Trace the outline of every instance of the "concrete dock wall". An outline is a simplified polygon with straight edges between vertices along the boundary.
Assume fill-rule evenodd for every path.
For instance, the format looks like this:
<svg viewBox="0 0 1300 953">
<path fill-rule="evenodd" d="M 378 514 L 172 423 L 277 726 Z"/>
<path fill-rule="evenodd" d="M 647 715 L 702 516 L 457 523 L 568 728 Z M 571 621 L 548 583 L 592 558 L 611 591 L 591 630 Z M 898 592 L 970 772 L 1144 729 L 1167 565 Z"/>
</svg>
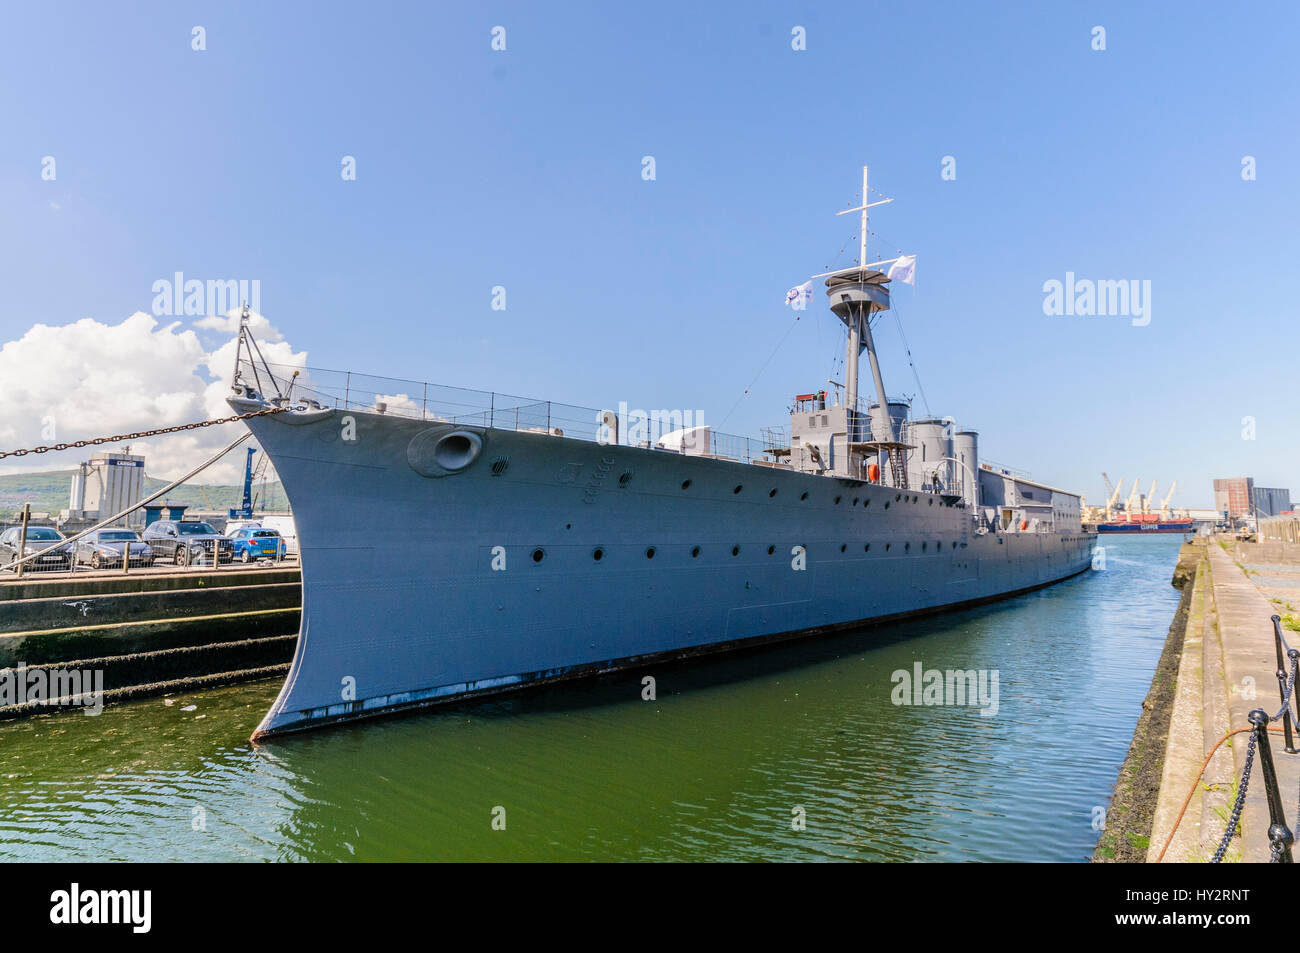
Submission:
<svg viewBox="0 0 1300 953">
<path fill-rule="evenodd" d="M 298 569 L 260 567 L 247 570 L 235 569 L 76 575 L 71 577 L 10 579 L 0 582 L 0 670 L 21 667 L 38 678 L 54 669 L 95 673 L 109 702 L 261 678 L 284 677 L 293 654 L 300 622 L 301 586 Z M 0 705 L 0 719 L 18 717 L 45 709 L 29 705 Z"/>
<path fill-rule="evenodd" d="M 1245 544 L 1226 538 L 1185 544 L 1175 576 L 1191 589 L 1187 617 L 1181 633 L 1182 644 L 1161 769 L 1161 782 L 1149 837 L 1148 862 L 1203 862 L 1211 858 L 1222 839 L 1245 765 L 1249 734 L 1226 734 L 1249 727 L 1248 713 L 1259 708 L 1271 716 L 1280 708 L 1272 614 L 1287 616 L 1287 593 L 1300 590 L 1300 547 L 1279 543 Z M 1264 862 L 1269 860 L 1269 820 L 1262 769 L 1256 756 L 1236 836 L 1228 844 L 1224 861 Z M 1300 756 L 1286 753 L 1282 735 L 1270 730 L 1269 741 L 1290 827 L 1297 827 L 1295 792 L 1300 784 Z M 1292 644 L 1300 640 L 1300 632 L 1285 632 Z"/>
</svg>

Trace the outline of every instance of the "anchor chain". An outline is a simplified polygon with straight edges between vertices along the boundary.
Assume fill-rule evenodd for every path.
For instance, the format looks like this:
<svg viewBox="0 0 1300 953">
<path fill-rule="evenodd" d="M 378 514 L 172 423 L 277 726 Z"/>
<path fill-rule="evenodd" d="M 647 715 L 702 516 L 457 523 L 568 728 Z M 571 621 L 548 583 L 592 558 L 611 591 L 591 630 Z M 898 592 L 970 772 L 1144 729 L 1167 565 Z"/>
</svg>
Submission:
<svg viewBox="0 0 1300 953">
<path fill-rule="evenodd" d="M 34 448 L 0 452 L 0 458 L 23 456 L 111 443 L 117 443 L 136 439 L 204 428 L 211 426 L 234 422 L 258 416 L 282 413 L 290 408 L 284 407 L 273 407 L 228 417 L 121 435 L 117 435 L 57 444 L 50 446 L 38 446 Z"/>
</svg>

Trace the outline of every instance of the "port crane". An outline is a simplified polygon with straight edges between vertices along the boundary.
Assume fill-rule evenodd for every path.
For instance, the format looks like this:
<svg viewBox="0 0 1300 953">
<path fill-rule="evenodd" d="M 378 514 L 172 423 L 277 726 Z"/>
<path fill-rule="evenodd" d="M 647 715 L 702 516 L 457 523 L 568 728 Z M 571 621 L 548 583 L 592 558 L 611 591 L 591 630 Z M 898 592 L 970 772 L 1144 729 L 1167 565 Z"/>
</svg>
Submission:
<svg viewBox="0 0 1300 953">
<path fill-rule="evenodd" d="M 1160 515 L 1161 519 L 1168 520 L 1172 518 L 1169 508 L 1169 504 L 1177 485 L 1178 480 L 1174 480 L 1168 493 L 1163 500 L 1160 507 Z"/>
<path fill-rule="evenodd" d="M 1107 501 L 1105 507 L 1106 519 L 1110 520 L 1114 518 L 1115 510 L 1122 488 L 1123 480 L 1121 479 L 1118 485 L 1112 485 L 1107 473 L 1103 472 L 1102 474 L 1105 481 L 1108 493 Z"/>
<path fill-rule="evenodd" d="M 1151 486 L 1148 492 L 1142 499 L 1142 511 L 1144 515 L 1150 513 L 1150 508 L 1154 502 L 1154 498 L 1158 481 L 1157 479 L 1153 479 Z"/>
<path fill-rule="evenodd" d="M 253 515 L 252 485 L 253 479 L 253 456 L 258 451 L 254 448 L 248 448 L 241 506 L 237 508 L 228 509 L 228 519 L 251 519 Z"/>
<path fill-rule="evenodd" d="M 1135 478 L 1133 486 L 1131 491 L 1125 502 L 1125 511 L 1130 514 L 1134 513 L 1138 503 L 1140 478 Z"/>
</svg>

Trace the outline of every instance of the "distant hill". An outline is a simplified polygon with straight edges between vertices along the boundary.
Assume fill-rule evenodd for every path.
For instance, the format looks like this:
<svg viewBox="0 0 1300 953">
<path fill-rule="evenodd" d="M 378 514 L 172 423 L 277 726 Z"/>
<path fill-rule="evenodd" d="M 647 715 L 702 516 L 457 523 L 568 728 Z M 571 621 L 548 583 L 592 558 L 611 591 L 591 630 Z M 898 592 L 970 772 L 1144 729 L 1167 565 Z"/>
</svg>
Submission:
<svg viewBox="0 0 1300 953">
<path fill-rule="evenodd" d="M 68 507 L 74 469 L 33 473 L 0 475 L 0 520 L 11 519 L 21 512 L 22 504 L 30 501 L 34 512 L 47 512 L 55 516 Z M 236 485 L 183 484 L 168 493 L 166 499 L 198 508 L 223 511 L 239 505 L 242 495 L 242 484 Z M 254 483 L 253 492 L 256 508 L 283 511 L 289 507 L 282 485 L 277 481 L 264 484 Z M 145 496 L 166 486 L 170 481 L 145 476 Z"/>
</svg>

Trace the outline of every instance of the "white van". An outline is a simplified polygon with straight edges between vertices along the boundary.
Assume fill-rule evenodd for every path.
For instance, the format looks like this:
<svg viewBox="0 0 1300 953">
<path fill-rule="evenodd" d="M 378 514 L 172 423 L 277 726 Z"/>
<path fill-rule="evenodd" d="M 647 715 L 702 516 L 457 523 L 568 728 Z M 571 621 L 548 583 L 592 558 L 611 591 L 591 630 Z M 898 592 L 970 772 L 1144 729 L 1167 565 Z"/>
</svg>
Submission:
<svg viewBox="0 0 1300 953">
<path fill-rule="evenodd" d="M 277 530 L 285 541 L 286 553 L 295 554 L 299 553 L 295 524 L 292 516 L 286 515 L 265 515 L 252 519 L 240 519 L 230 520 L 225 527 L 225 534 L 228 535 L 241 528 L 249 527 L 271 529 Z"/>
</svg>

